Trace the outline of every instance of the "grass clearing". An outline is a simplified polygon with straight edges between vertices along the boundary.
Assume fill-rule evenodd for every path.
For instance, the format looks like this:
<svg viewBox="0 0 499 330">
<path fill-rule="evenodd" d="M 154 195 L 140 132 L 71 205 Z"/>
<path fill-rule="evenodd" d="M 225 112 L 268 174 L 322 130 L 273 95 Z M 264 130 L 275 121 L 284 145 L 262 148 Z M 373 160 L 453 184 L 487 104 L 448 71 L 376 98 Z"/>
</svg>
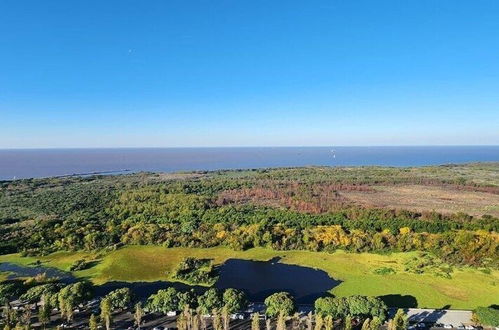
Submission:
<svg viewBox="0 0 499 330">
<path fill-rule="evenodd" d="M 301 251 L 278 251 L 262 248 L 257 248 L 244 251 L 235 251 L 222 247 L 202 249 L 194 248 L 167 248 L 156 246 L 128 246 L 104 255 L 95 266 L 73 273 L 77 276 L 90 279 L 97 285 L 110 281 L 144 281 L 171 280 L 172 271 L 184 257 L 207 258 L 213 259 L 215 264 L 220 264 L 231 257 L 250 260 L 268 260 L 275 257 L 280 257 L 283 263 L 299 265 L 325 270 L 330 276 L 343 282 L 332 290 L 333 295 L 342 296 L 358 294 L 381 296 L 393 295 L 394 299 L 402 302 L 415 301 L 419 307 L 440 308 L 447 306 L 456 309 L 469 309 L 499 303 L 499 271 L 492 271 L 490 275 L 471 268 L 455 269 L 451 280 L 431 275 L 410 274 L 403 271 L 404 262 L 416 253 L 395 253 L 388 255 L 382 255 L 366 253 L 356 254 L 339 251 L 334 253 Z M 95 258 L 95 255 L 79 252 L 60 252 L 48 256 L 39 258 L 45 265 L 67 270 L 74 260 L 84 258 Z M 23 258 L 18 255 L 0 255 L 0 262 L 12 262 L 24 265 L 32 264 L 37 258 Z M 382 275 L 374 275 L 374 270 L 383 267 L 389 267 L 395 270 L 396 274 Z"/>
<path fill-rule="evenodd" d="M 453 213 L 462 212 L 476 216 L 487 214 L 499 217 L 499 195 L 491 193 L 479 192 L 460 190 L 450 187 L 414 185 L 404 185 L 402 186 L 374 186 L 375 191 L 364 192 L 362 191 L 342 191 L 341 195 L 345 197 L 349 200 L 367 207 L 373 207 L 403 209 L 417 211 L 436 211 L 442 213 Z"/>
</svg>

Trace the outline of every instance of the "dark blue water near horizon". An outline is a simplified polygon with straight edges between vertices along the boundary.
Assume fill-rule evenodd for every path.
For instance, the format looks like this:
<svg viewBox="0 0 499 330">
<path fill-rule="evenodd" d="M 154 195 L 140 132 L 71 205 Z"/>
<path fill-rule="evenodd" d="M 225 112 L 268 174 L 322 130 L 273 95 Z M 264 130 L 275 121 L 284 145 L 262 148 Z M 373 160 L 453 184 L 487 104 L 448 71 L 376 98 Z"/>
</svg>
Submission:
<svg viewBox="0 0 499 330">
<path fill-rule="evenodd" d="M 82 149 L 8 149 L 0 150 L 0 180 L 46 177 L 99 172 L 108 172 L 119 173 L 125 170 L 132 172 L 144 171 L 165 172 L 229 169 L 243 169 L 273 167 L 318 166 L 365 166 L 369 165 L 392 166 L 419 166 L 481 162 L 499 161 L 499 146 L 436 146 L 370 147 L 235 147 L 213 148 L 146 148 Z"/>
</svg>

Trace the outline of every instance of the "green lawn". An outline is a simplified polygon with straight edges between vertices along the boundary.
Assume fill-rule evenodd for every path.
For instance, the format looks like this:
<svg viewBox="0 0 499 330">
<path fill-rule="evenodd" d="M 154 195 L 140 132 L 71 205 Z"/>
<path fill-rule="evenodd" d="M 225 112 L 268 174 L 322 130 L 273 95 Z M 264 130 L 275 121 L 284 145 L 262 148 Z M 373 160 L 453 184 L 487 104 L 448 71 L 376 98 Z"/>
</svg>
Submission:
<svg viewBox="0 0 499 330">
<path fill-rule="evenodd" d="M 341 280 L 341 284 L 332 290 L 333 295 L 342 296 L 358 294 L 381 296 L 390 295 L 411 296 L 415 298 L 419 307 L 440 308 L 446 306 L 457 309 L 472 309 L 478 306 L 486 306 L 499 303 L 499 271 L 494 271 L 490 274 L 485 274 L 477 270 L 467 268 L 455 270 L 451 280 L 430 275 L 419 275 L 402 272 L 404 260 L 414 255 L 414 253 L 397 253 L 389 255 L 382 255 L 365 253 L 359 254 L 352 254 L 339 251 L 332 254 L 321 252 L 299 251 L 277 251 L 261 248 L 257 248 L 244 251 L 235 251 L 221 247 L 204 249 L 186 248 L 166 248 L 155 246 L 128 246 L 102 256 L 96 265 L 86 270 L 75 272 L 76 276 L 89 279 L 98 285 L 110 281 L 143 281 L 170 280 L 171 271 L 184 257 L 213 258 L 216 264 L 222 263 L 229 258 L 236 258 L 256 260 L 266 260 L 276 257 L 282 257 L 281 262 L 306 266 L 324 270 L 333 278 Z M 39 258 L 45 265 L 68 270 L 73 261 L 81 258 L 96 259 L 96 255 L 79 252 L 60 252 L 48 256 Z M 23 258 L 18 255 L 0 255 L 0 262 L 12 262 L 25 265 L 35 262 L 37 258 Z M 396 270 L 397 274 L 387 275 L 374 275 L 373 270 L 382 267 L 390 267 Z"/>
</svg>

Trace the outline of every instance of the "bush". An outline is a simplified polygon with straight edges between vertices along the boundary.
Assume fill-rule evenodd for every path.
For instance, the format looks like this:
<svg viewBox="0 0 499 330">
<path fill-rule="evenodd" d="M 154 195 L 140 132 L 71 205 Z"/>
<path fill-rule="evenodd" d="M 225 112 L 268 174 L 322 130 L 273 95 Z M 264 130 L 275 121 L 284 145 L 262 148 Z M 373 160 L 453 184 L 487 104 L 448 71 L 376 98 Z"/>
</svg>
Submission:
<svg viewBox="0 0 499 330">
<path fill-rule="evenodd" d="M 193 284 L 201 284 L 210 286 L 214 284 L 218 278 L 218 277 L 210 259 L 199 259 L 188 257 L 183 260 L 177 267 L 174 271 L 173 278 Z"/>
<path fill-rule="evenodd" d="M 476 315 L 480 323 L 483 325 L 495 327 L 499 327 L 499 310 L 491 307 L 478 307 L 475 312 Z"/>
<path fill-rule="evenodd" d="M 289 293 L 285 292 L 277 292 L 266 298 L 264 302 L 266 306 L 266 314 L 271 317 L 275 317 L 282 313 L 286 316 L 290 315 L 294 312 L 295 308 L 293 297 Z"/>
<path fill-rule="evenodd" d="M 396 273 L 394 269 L 390 267 L 382 267 L 374 270 L 373 273 L 377 275 L 387 275 L 394 274 Z"/>
</svg>

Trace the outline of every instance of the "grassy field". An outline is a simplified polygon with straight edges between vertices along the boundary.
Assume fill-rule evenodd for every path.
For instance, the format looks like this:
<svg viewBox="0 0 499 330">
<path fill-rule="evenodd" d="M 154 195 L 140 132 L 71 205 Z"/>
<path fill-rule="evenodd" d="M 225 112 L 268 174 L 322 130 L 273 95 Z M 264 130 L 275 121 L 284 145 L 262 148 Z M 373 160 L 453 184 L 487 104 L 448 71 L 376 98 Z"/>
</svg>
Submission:
<svg viewBox="0 0 499 330">
<path fill-rule="evenodd" d="M 405 185 L 401 186 L 374 186 L 374 191 L 345 191 L 340 194 L 349 200 L 367 207 L 375 207 L 401 209 L 419 211 L 434 211 L 442 213 L 452 213 L 463 212 L 472 215 L 479 216 L 487 214 L 499 217 L 499 195 L 490 193 L 459 190 L 455 187 L 426 186 L 420 185 Z"/>
<path fill-rule="evenodd" d="M 332 277 L 344 281 L 332 290 L 333 295 L 342 296 L 358 294 L 381 296 L 394 294 L 393 299 L 400 302 L 416 300 L 419 307 L 440 308 L 446 306 L 457 309 L 470 309 L 480 306 L 486 306 L 499 303 L 499 271 L 494 271 L 489 275 L 473 269 L 463 269 L 455 270 L 451 280 L 430 275 L 417 275 L 403 272 L 403 261 L 413 256 L 413 253 L 400 253 L 388 255 L 381 255 L 364 253 L 360 254 L 352 254 L 339 251 L 335 253 L 300 251 L 277 251 L 261 248 L 257 248 L 245 251 L 235 251 L 225 248 L 196 249 L 192 248 L 166 248 L 154 246 L 130 246 L 109 253 L 100 257 L 96 255 L 84 253 L 59 252 L 39 259 L 47 266 L 68 270 L 72 262 L 83 257 L 90 259 L 100 258 L 94 267 L 74 273 L 78 276 L 92 280 L 96 285 L 111 281 L 143 281 L 170 280 L 171 271 L 184 257 L 213 258 L 217 265 L 230 258 L 236 258 L 256 260 L 268 260 L 274 257 L 282 257 L 281 262 L 311 267 L 324 270 Z M 0 262 L 11 262 L 26 265 L 36 262 L 37 258 L 24 258 L 17 255 L 0 255 Z M 388 275 L 377 275 L 372 272 L 379 267 L 390 267 L 396 270 L 396 274 Z"/>
</svg>

